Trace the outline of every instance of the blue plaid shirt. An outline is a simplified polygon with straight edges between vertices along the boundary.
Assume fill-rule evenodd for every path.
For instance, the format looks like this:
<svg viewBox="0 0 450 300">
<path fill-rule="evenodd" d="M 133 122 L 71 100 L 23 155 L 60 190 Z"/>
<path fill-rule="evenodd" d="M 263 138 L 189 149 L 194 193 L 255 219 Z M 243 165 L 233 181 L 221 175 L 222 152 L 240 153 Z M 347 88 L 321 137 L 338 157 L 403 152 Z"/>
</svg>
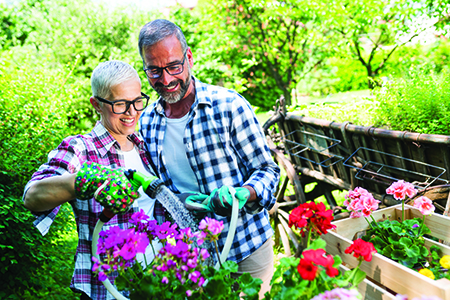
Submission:
<svg viewBox="0 0 450 300">
<path fill-rule="evenodd" d="M 261 127 L 249 103 L 240 95 L 233 91 L 223 88 L 202 83 L 194 77 L 196 97 L 190 111 L 184 137 L 184 142 L 186 155 L 197 181 L 200 192 L 208 195 L 215 189 L 224 185 L 236 187 L 247 185 L 253 187 L 259 200 L 248 203 L 240 212 L 237 225 L 236 233 L 228 259 L 239 262 L 250 255 L 272 236 L 273 232 L 270 224 L 268 212 L 275 204 L 274 192 L 278 183 L 280 170 L 273 160 Z M 172 181 L 168 170 L 165 166 L 170 157 L 164 157 L 162 150 L 167 121 L 164 113 L 163 100 L 159 99 L 143 112 L 140 119 L 140 131 L 148 151 L 151 161 L 157 174 L 172 191 L 178 192 Z M 230 218 L 213 215 L 215 219 L 224 221 L 224 229 L 218 242 L 220 251 L 223 247 L 228 233 Z"/>
</svg>

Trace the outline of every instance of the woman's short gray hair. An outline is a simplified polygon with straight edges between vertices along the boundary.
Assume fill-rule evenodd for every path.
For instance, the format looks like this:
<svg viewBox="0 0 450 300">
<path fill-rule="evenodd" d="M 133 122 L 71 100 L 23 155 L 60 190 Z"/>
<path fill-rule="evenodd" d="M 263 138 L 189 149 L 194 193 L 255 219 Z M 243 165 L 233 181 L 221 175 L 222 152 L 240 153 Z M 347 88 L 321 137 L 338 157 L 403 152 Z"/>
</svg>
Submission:
<svg viewBox="0 0 450 300">
<path fill-rule="evenodd" d="M 149 47 L 170 36 L 175 35 L 181 45 L 183 54 L 187 50 L 188 46 L 184 35 L 180 27 L 169 21 L 164 19 L 157 19 L 144 25 L 140 32 L 138 44 L 141 57 L 144 62 L 143 51 L 144 53 L 144 48 Z"/>
<path fill-rule="evenodd" d="M 91 86 L 92 92 L 94 97 L 97 96 L 108 99 L 111 95 L 111 88 L 118 84 L 134 79 L 139 81 L 141 83 L 140 77 L 137 72 L 133 67 L 126 63 L 121 61 L 117 61 L 113 60 L 100 63 L 94 70 L 91 77 Z"/>
</svg>

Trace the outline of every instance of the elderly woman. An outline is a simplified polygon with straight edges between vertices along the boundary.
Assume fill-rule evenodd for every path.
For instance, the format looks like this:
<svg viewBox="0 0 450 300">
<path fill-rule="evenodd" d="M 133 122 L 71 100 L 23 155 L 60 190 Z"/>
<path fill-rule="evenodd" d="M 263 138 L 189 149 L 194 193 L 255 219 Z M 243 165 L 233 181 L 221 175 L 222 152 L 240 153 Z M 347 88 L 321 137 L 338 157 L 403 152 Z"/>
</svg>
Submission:
<svg viewBox="0 0 450 300">
<path fill-rule="evenodd" d="M 95 180 L 82 180 L 87 177 L 82 172 L 96 163 L 96 171 L 108 171 L 120 176 L 126 181 L 121 168 L 132 168 L 150 176 L 151 168 L 145 152 L 142 140 L 135 131 L 141 113 L 148 104 L 149 97 L 141 92 L 141 81 L 136 71 L 128 64 L 118 61 L 108 61 L 99 64 L 93 72 L 91 80 L 92 96 L 89 101 L 102 118 L 89 134 L 66 137 L 60 145 L 49 153 L 47 162 L 40 167 L 25 187 L 24 198 L 25 207 L 36 215 L 35 226 L 45 235 L 56 216 L 61 204 L 68 202 L 72 206 L 77 224 L 79 239 L 75 260 L 75 268 L 70 287 L 74 292 L 81 293 L 81 299 L 113 299 L 104 286 L 92 272 L 91 248 L 93 229 L 103 209 L 101 205 L 92 198 L 97 186 Z M 162 210 L 158 204 L 155 213 L 155 201 L 141 192 L 140 198 L 133 202 L 131 209 L 124 213 L 116 215 L 104 225 L 103 229 L 113 226 L 127 228 L 129 219 L 134 212 L 143 209 L 146 214 L 152 217 L 156 215 L 158 221 L 163 221 Z M 138 197 L 138 193 L 124 189 L 124 198 L 131 200 Z"/>
</svg>

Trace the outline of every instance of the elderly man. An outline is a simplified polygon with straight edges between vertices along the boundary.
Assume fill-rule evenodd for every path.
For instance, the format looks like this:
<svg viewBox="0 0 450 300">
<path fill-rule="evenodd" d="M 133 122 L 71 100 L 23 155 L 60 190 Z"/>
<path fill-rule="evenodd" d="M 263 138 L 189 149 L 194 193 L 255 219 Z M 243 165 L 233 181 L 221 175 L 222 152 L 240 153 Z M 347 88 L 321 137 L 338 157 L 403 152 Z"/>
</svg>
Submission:
<svg viewBox="0 0 450 300">
<path fill-rule="evenodd" d="M 260 298 L 268 290 L 273 271 L 273 250 L 271 240 L 273 232 L 270 224 L 268 212 L 275 203 L 274 193 L 279 179 L 279 168 L 273 161 L 262 130 L 249 103 L 240 95 L 233 91 L 221 87 L 205 84 L 192 75 L 194 60 L 193 55 L 180 28 L 169 21 L 159 19 L 148 23 L 141 29 L 139 40 L 139 48 L 148 82 L 161 97 L 143 112 L 140 121 L 140 129 L 156 173 L 173 192 L 181 193 L 194 191 L 209 195 L 208 204 L 214 213 L 213 218 L 224 221 L 225 227 L 218 244 L 222 248 L 228 234 L 233 190 L 235 191 L 240 207 L 236 234 L 228 258 L 238 263 L 239 267 L 238 273 L 249 272 L 254 278 L 260 278 L 264 281 L 260 294 Z M 191 209 L 196 207 L 186 206 Z"/>
<path fill-rule="evenodd" d="M 121 168 L 132 168 L 149 175 L 150 167 L 142 141 L 135 131 L 139 117 L 148 104 L 149 97 L 141 92 L 141 81 L 135 69 L 122 61 L 108 61 L 98 65 L 93 72 L 91 80 L 92 95 L 90 102 L 101 117 L 99 122 L 89 134 L 66 137 L 59 146 L 48 154 L 48 162 L 42 165 L 32 176 L 25 188 L 24 197 L 24 205 L 38 217 L 34 224 L 42 234 L 46 234 L 57 214 L 61 205 L 67 202 L 73 207 L 79 239 L 75 260 L 75 269 L 70 286 L 73 291 L 81 294 L 81 299 L 114 299 L 99 280 L 92 272 L 91 246 L 94 227 L 103 211 L 103 206 L 93 198 L 94 193 L 105 180 L 104 174 L 111 174 L 110 179 L 117 186 L 108 185 L 104 190 L 118 189 L 120 196 L 114 196 L 111 203 L 133 205 L 130 210 L 119 205 L 111 208 L 114 212 L 123 212 L 114 217 L 103 226 L 104 231 L 113 226 L 118 226 L 123 229 L 128 228 L 130 219 L 133 213 L 142 208 L 148 216 L 157 215 L 159 222 L 163 220 L 162 209 L 155 210 L 155 206 L 161 207 L 159 203 L 155 205 L 155 200 L 150 198 L 141 191 L 142 196 L 138 198 L 139 194 L 127 185 L 128 181 Z M 153 212 L 161 211 L 160 216 Z"/>
</svg>

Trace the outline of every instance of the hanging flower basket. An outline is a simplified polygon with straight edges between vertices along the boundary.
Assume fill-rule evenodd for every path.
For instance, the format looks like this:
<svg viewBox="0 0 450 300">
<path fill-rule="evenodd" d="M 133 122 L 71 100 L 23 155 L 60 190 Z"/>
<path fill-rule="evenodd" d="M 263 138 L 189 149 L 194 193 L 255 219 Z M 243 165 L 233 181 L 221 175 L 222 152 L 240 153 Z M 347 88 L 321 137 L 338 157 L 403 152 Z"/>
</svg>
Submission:
<svg viewBox="0 0 450 300">
<path fill-rule="evenodd" d="M 366 273 L 369 280 L 375 283 L 380 287 L 389 291 L 393 294 L 400 293 L 398 294 L 406 295 L 411 298 L 423 295 L 437 296 L 444 300 L 450 300 L 450 280 L 444 278 L 437 280 L 433 280 L 378 253 L 373 255 L 373 259 L 369 262 L 363 262 L 359 268 Z M 333 222 L 336 228 L 328 232 L 323 238 L 327 243 L 326 248 L 327 253 L 334 255 L 339 255 L 342 259 L 344 266 L 352 269 L 358 265 L 358 260 L 351 255 L 344 252 L 346 248 L 350 246 L 353 240 L 363 235 L 363 231 L 369 228 L 367 221 L 362 218 L 349 218 Z M 448 217 L 433 213 L 425 218 L 425 224 L 431 231 L 430 235 L 440 240 L 450 241 L 450 218 Z M 378 222 L 387 219 L 400 221 L 402 218 L 402 204 L 378 210 L 372 213 L 373 218 Z M 425 241 L 425 246 L 428 248 L 434 245 L 438 246 L 442 255 L 450 255 L 450 247 L 443 244 L 424 237 Z M 409 205 L 405 205 L 405 219 L 422 218 L 421 212 L 417 209 Z"/>
</svg>

